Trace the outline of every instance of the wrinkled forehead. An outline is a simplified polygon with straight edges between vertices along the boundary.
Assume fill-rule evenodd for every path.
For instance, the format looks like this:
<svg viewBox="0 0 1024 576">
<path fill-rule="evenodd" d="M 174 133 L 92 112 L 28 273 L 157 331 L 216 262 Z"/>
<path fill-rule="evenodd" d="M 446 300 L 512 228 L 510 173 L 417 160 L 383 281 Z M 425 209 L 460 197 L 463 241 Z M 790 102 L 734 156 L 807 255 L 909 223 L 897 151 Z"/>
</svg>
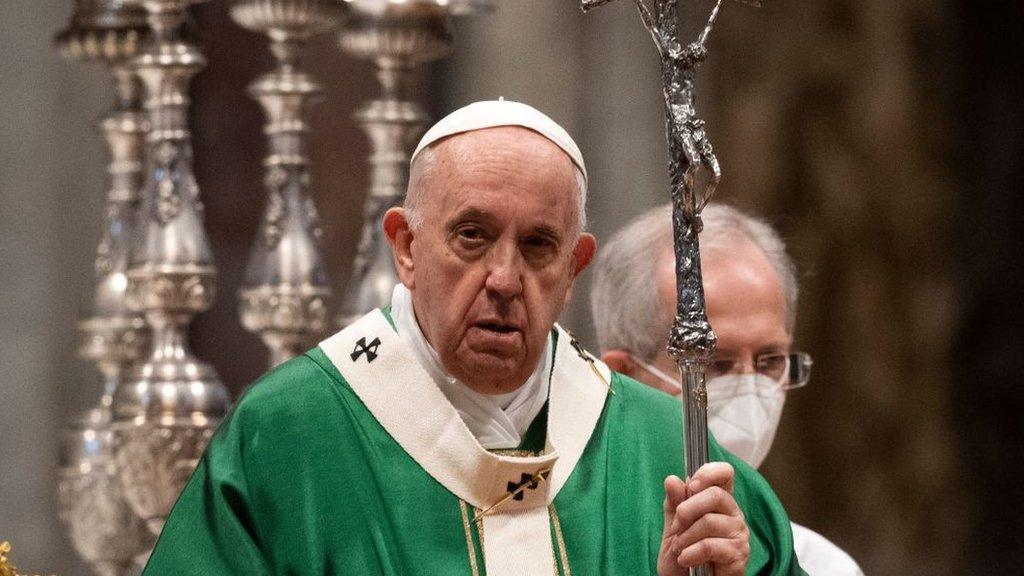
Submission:
<svg viewBox="0 0 1024 576">
<path fill-rule="evenodd" d="M 427 202 L 430 207 L 446 212 L 472 205 L 508 204 L 506 214 L 535 212 L 543 216 L 545 220 L 565 220 L 568 225 L 575 221 L 575 206 L 578 184 L 574 164 L 566 153 L 543 136 L 529 129 L 520 127 L 495 127 L 454 135 L 439 141 L 418 158 L 414 168 L 413 179 L 419 179 L 419 191 L 431 197 Z"/>
</svg>

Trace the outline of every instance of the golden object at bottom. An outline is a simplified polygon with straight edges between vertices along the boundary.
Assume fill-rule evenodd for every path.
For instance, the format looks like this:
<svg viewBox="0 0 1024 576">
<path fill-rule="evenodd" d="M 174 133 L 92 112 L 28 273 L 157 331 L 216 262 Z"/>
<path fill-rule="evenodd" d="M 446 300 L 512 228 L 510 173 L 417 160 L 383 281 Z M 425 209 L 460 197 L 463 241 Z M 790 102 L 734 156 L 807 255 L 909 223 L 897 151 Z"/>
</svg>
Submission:
<svg viewBox="0 0 1024 576">
<path fill-rule="evenodd" d="M 6 542 L 0 542 L 0 576 L 17 576 L 16 570 L 14 566 L 10 564 L 10 562 L 7 556 L 11 549 L 10 543 L 5 541 Z"/>
<path fill-rule="evenodd" d="M 25 576 L 18 573 L 16 567 L 11 564 L 9 559 L 7 556 L 11 550 L 11 543 L 4 541 L 0 543 L 0 576 Z"/>
</svg>

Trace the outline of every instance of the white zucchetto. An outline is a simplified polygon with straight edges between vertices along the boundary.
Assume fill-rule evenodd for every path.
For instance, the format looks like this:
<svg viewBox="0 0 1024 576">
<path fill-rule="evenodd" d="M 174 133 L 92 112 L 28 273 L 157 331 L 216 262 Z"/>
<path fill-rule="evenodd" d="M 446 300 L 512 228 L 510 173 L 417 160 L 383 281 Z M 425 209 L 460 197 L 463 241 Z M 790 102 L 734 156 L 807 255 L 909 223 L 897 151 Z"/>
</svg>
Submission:
<svg viewBox="0 0 1024 576">
<path fill-rule="evenodd" d="M 517 126 L 529 129 L 540 134 L 561 148 L 581 171 L 586 181 L 587 173 L 582 154 L 579 148 L 566 130 L 549 117 L 531 106 L 517 102 L 500 99 L 489 101 L 480 101 L 465 106 L 451 113 L 439 121 L 425 133 L 411 156 L 410 164 L 414 161 L 421 151 L 441 139 L 457 134 L 489 128 L 505 126 Z"/>
</svg>

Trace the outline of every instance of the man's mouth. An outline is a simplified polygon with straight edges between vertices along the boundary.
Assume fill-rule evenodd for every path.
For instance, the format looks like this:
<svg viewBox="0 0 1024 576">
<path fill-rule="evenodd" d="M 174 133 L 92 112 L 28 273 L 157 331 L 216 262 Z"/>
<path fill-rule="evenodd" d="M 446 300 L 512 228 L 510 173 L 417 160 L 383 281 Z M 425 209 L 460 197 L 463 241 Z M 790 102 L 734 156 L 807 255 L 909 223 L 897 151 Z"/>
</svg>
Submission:
<svg viewBox="0 0 1024 576">
<path fill-rule="evenodd" d="M 510 334 L 520 331 L 517 327 L 513 325 L 496 322 L 484 322 L 476 324 L 476 326 L 482 329 L 499 334 Z"/>
<path fill-rule="evenodd" d="M 496 355 L 502 357 L 510 356 L 522 347 L 525 336 L 521 327 L 514 323 L 497 319 L 488 319 L 484 321 L 474 322 L 466 335 L 469 347 L 476 352 Z"/>
</svg>

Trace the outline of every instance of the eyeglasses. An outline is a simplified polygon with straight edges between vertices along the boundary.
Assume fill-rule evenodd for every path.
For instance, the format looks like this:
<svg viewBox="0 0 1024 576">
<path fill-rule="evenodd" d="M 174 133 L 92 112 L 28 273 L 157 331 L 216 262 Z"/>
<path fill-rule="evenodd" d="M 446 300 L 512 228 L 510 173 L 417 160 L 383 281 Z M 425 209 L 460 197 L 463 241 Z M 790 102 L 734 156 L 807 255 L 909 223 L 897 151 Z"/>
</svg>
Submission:
<svg viewBox="0 0 1024 576">
<path fill-rule="evenodd" d="M 808 385 L 813 360 L 809 354 L 802 352 L 792 352 L 790 353 L 772 353 L 760 354 L 754 358 L 754 371 L 773 380 L 784 390 L 788 390 Z M 706 377 L 710 379 L 731 374 L 741 374 L 744 369 L 744 361 L 736 358 L 713 358 L 706 369 Z"/>
</svg>

